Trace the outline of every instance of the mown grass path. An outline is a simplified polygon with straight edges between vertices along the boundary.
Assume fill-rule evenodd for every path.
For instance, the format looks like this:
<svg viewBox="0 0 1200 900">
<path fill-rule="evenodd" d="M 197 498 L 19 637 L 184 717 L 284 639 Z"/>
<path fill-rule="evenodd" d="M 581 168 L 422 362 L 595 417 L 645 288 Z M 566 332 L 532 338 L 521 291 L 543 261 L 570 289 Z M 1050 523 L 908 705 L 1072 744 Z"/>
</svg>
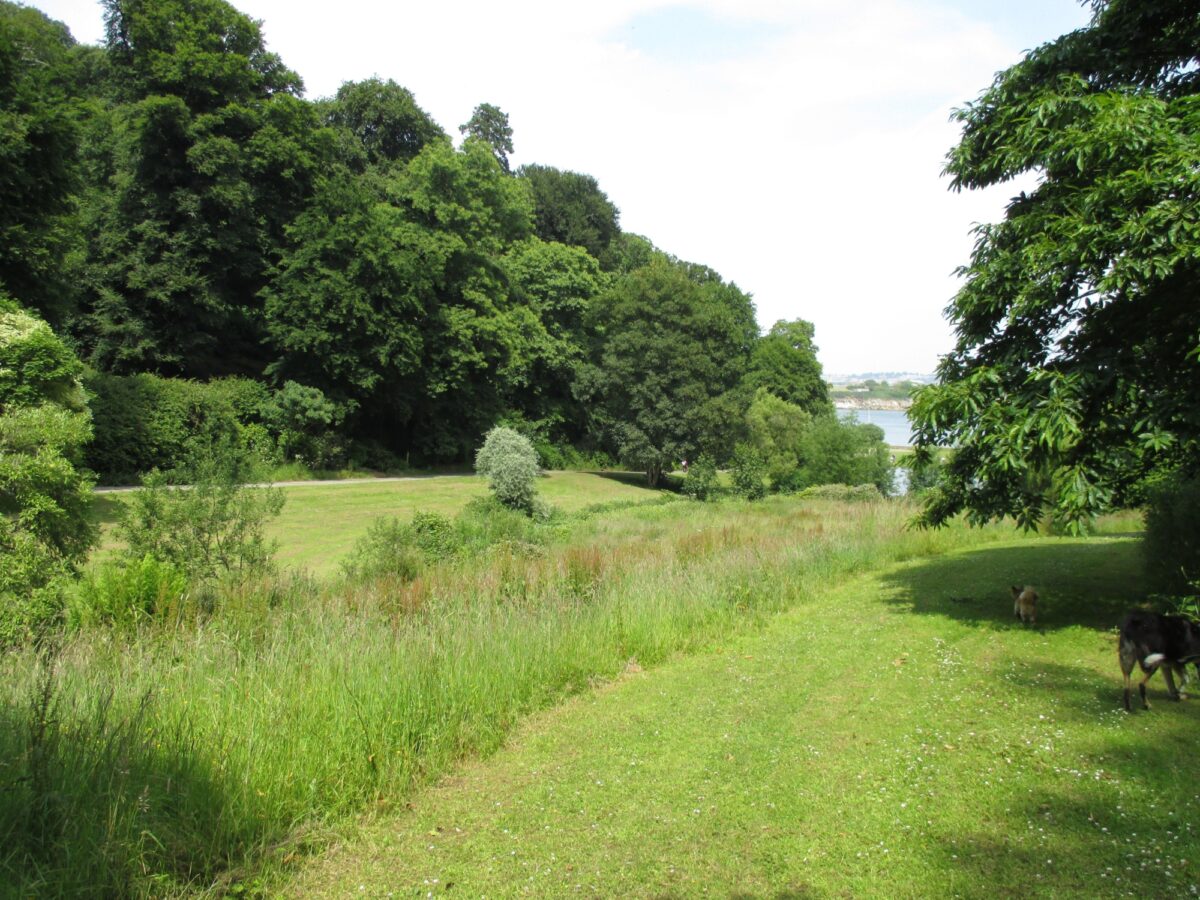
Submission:
<svg viewBox="0 0 1200 900">
<path fill-rule="evenodd" d="M 1150 712 L 1123 713 L 1113 629 L 1123 608 L 1141 599 L 1137 541 L 1115 537 L 1089 540 L 1018 540 L 904 565 L 854 580 L 713 651 L 640 672 L 528 720 L 499 753 L 416 795 L 404 813 L 367 822 L 343 845 L 311 863 L 281 892 L 289 896 L 627 896 L 656 897 L 1195 896 L 1200 885 L 1200 700 L 1170 704 L 1156 678 Z M 1040 626 L 1026 630 L 1013 622 L 1007 584 L 1036 583 L 1044 596 Z"/>
</svg>

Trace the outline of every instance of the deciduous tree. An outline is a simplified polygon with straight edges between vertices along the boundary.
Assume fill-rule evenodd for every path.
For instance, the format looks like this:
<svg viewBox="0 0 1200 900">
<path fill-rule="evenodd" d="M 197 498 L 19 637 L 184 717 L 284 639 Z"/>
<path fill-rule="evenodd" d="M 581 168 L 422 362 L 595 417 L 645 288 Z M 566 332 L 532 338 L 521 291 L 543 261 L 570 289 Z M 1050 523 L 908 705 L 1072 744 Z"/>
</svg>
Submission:
<svg viewBox="0 0 1200 900">
<path fill-rule="evenodd" d="M 939 383 L 919 392 L 911 414 L 919 448 L 956 447 L 941 487 L 929 493 L 921 522 L 938 525 L 964 509 L 975 522 L 1008 515 L 1030 528 L 1048 512 L 1071 528 L 1124 499 L 1146 470 L 1165 463 L 1196 469 L 1200 434 L 1200 201 L 1200 14 L 1194 4 L 1096 0 L 1091 25 L 1038 48 L 997 76 L 991 88 L 956 114 L 964 133 L 946 162 L 955 190 L 981 188 L 1033 172 L 1039 183 L 1010 201 L 1003 222 L 980 226 L 963 286 L 947 310 L 957 332 L 957 343 L 938 368 Z"/>
<path fill-rule="evenodd" d="M 697 418 L 704 406 L 736 386 L 743 374 L 756 330 L 750 297 L 701 268 L 661 260 L 624 276 L 596 303 L 592 322 L 600 341 L 592 364 L 581 372 L 579 389 L 593 404 L 595 426 L 602 428 L 625 461 L 645 470 L 650 484 L 655 485 L 668 465 L 682 458 L 695 458 L 705 443 Z"/>
</svg>

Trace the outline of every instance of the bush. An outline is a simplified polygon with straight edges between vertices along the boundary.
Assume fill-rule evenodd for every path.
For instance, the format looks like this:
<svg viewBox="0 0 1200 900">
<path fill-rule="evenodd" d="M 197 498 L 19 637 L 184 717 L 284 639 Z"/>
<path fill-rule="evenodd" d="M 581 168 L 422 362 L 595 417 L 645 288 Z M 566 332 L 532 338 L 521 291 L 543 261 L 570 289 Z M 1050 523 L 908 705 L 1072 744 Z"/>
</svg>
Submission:
<svg viewBox="0 0 1200 900">
<path fill-rule="evenodd" d="M 460 546 L 460 540 L 453 523 L 447 517 L 437 513 L 417 511 L 413 516 L 411 527 L 415 544 L 425 556 L 431 559 L 444 559 L 454 554 Z"/>
<path fill-rule="evenodd" d="M 455 524 L 463 550 L 469 552 L 479 552 L 498 544 L 537 544 L 545 540 L 536 520 L 521 511 L 504 506 L 494 497 L 477 497 L 467 504 L 457 518 Z"/>
<path fill-rule="evenodd" d="M 179 612 L 188 589 L 187 576 L 173 564 L 160 562 L 147 554 L 139 560 L 107 563 L 95 572 L 87 574 L 67 596 L 66 623 L 75 628 L 104 624 L 128 627 L 149 620 L 160 619 Z"/>
<path fill-rule="evenodd" d="M 26 642 L 57 624 L 62 608 L 62 587 L 93 544 L 97 533 L 88 517 L 91 501 L 91 482 L 75 467 L 92 432 L 84 393 L 77 377 L 82 365 L 47 325 L 0 294 L 0 647 Z"/>
<path fill-rule="evenodd" d="M 173 473 L 175 484 L 163 472 L 155 471 L 146 477 L 144 486 L 133 494 L 118 529 L 128 546 L 127 559 L 139 560 L 148 555 L 179 568 L 193 581 L 210 581 L 231 576 L 243 578 L 270 572 L 275 545 L 266 541 L 264 531 L 267 521 L 279 515 L 285 500 L 283 492 L 275 488 L 252 487 L 247 484 L 261 472 L 262 462 L 253 458 L 228 435 L 193 447 L 184 465 Z"/>
<path fill-rule="evenodd" d="M 843 421 L 832 416 L 818 417 L 805 432 L 800 444 L 801 469 L 798 481 L 805 486 L 828 484 L 858 485 L 867 483 L 874 484 L 885 497 L 892 492 L 894 479 L 890 450 L 884 441 L 884 433 L 878 426 L 858 423 L 854 418 Z"/>
<path fill-rule="evenodd" d="M 1145 530 L 1143 544 L 1148 581 L 1157 589 L 1167 594 L 1188 594 L 1194 583 L 1200 580 L 1200 477 L 1174 477 L 1164 481 L 1151 491 L 1149 504 L 1145 514 Z"/>
<path fill-rule="evenodd" d="M 615 468 L 616 462 L 611 455 L 601 450 L 582 450 L 568 443 L 556 443 L 546 439 L 533 439 L 533 445 L 538 455 L 540 467 L 549 470 L 602 470 Z"/>
<path fill-rule="evenodd" d="M 275 450 L 260 428 L 241 437 L 241 427 L 256 422 L 270 394 L 264 386 L 248 379 L 226 378 L 207 383 L 143 374 L 124 376 L 90 373 L 85 379 L 95 419 L 95 436 L 87 450 L 86 463 L 108 483 L 135 483 L 142 474 L 156 468 L 166 470 L 177 468 L 187 458 L 191 442 L 212 439 L 214 435 L 235 435 L 243 443 L 253 443 L 259 452 Z"/>
<path fill-rule="evenodd" d="M 319 389 L 289 381 L 262 407 L 264 419 L 278 436 L 278 447 L 286 459 L 300 461 L 316 469 L 338 467 L 346 461 L 346 445 L 336 429 L 344 419 L 345 409 L 327 398 Z"/>
<path fill-rule="evenodd" d="M 493 494 L 500 503 L 509 508 L 533 513 L 536 494 L 535 482 L 539 474 L 537 454 L 528 438 L 509 428 L 498 426 L 488 432 L 484 444 L 477 453 L 475 466 L 477 471 L 488 478 Z"/>
<path fill-rule="evenodd" d="M 5 516 L 0 516 L 0 650 L 33 642 L 58 624 L 63 607 L 63 590 L 72 571 L 63 559 L 27 532 L 19 531 Z"/>
<path fill-rule="evenodd" d="M 700 501 L 705 501 L 715 498 L 718 488 L 718 474 L 716 465 L 711 456 L 703 452 L 689 467 L 681 486 L 681 490 L 685 495 Z"/>
<path fill-rule="evenodd" d="M 401 522 L 396 518 L 376 518 L 371 524 L 365 536 L 357 542 L 350 554 L 341 564 L 343 574 L 350 580 L 368 580 L 387 577 L 409 582 L 419 575 L 424 566 L 423 554 L 417 543 L 416 534 L 411 525 Z"/>
<path fill-rule="evenodd" d="M 765 481 L 766 465 L 761 454 L 749 445 L 741 444 L 736 447 L 731 473 L 734 493 L 750 501 L 762 499 L 766 493 Z"/>
</svg>

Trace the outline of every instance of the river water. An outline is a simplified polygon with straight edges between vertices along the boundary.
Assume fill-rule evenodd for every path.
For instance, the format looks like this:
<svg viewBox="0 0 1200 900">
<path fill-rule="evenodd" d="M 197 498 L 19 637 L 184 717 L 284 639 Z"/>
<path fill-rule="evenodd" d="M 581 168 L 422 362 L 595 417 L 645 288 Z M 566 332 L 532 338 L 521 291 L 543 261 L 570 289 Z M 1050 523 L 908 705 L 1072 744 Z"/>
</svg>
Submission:
<svg viewBox="0 0 1200 900">
<path fill-rule="evenodd" d="M 867 423 L 877 425 L 883 429 L 885 442 L 892 446 L 908 446 L 912 444 L 912 430 L 905 411 L 897 410 L 865 410 L 837 409 L 837 415 L 844 420 L 854 415 L 860 423 Z"/>
</svg>

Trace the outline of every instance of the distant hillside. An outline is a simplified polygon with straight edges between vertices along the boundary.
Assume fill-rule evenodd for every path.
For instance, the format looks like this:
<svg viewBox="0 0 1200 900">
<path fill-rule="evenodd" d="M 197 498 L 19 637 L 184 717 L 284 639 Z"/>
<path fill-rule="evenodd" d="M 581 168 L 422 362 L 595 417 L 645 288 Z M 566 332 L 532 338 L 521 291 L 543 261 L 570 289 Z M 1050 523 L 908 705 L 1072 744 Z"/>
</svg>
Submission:
<svg viewBox="0 0 1200 900">
<path fill-rule="evenodd" d="M 936 381 L 936 375 L 925 373 L 899 372 L 867 372 L 851 374 L 827 374 L 826 381 L 835 388 L 854 384 L 861 385 L 870 381 L 888 384 L 902 382 L 912 382 L 916 384 L 927 384 Z"/>
<path fill-rule="evenodd" d="M 836 405 L 851 406 L 858 408 L 890 408 L 903 409 L 910 405 L 910 397 L 912 390 L 928 382 L 905 379 L 890 382 L 869 378 L 842 384 L 830 383 L 830 396 Z"/>
</svg>

